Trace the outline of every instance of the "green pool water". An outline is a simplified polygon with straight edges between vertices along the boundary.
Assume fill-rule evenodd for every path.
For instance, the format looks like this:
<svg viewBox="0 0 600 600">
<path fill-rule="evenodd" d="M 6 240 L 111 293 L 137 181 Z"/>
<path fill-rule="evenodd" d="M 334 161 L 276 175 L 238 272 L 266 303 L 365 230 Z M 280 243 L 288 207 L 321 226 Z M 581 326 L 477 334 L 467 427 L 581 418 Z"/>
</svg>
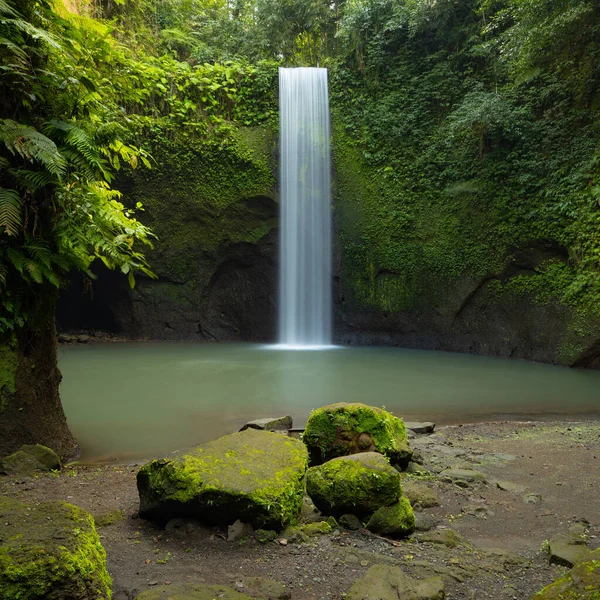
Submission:
<svg viewBox="0 0 600 600">
<path fill-rule="evenodd" d="M 82 459 L 92 461 L 135 460 L 159 456 L 235 431 L 248 420 L 291 413 L 295 426 L 303 426 L 312 409 L 338 401 L 359 402 L 385 407 L 396 415 L 412 420 L 426 419 L 441 424 L 501 419 L 600 416 L 600 372 L 568 369 L 522 361 L 457 354 L 377 347 L 348 347 L 314 351 L 281 350 L 274 347 L 246 344 L 140 343 L 61 346 L 58 361 L 62 371 L 61 396 L 70 427 L 82 446 Z"/>
</svg>

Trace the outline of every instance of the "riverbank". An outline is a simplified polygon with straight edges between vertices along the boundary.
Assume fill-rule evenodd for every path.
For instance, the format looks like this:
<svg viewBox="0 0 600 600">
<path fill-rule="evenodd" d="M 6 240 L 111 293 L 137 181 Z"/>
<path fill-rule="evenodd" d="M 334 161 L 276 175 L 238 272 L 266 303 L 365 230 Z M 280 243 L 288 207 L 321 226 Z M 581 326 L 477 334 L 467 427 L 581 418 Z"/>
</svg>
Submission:
<svg viewBox="0 0 600 600">
<path fill-rule="evenodd" d="M 173 522 L 164 530 L 137 517 L 138 499 L 135 478 L 139 464 L 68 465 L 58 474 L 42 474 L 34 478 L 1 477 L 0 493 L 30 503 L 49 500 L 66 500 L 93 513 L 107 555 L 115 600 L 128 600 L 157 585 L 201 582 L 223 584 L 244 590 L 244 577 L 258 576 L 282 582 L 292 600 L 340 599 L 375 564 L 397 565 L 416 578 L 442 575 L 448 599 L 526 599 L 567 571 L 567 567 L 549 563 L 548 544 L 556 534 L 586 535 L 589 548 L 600 547 L 600 519 L 598 463 L 600 456 L 600 422 L 555 422 L 503 422 L 444 427 L 432 435 L 420 435 L 411 441 L 418 461 L 403 484 L 416 509 L 418 531 L 403 541 L 386 540 L 363 530 L 337 530 L 300 541 L 281 538 L 263 544 L 248 532 L 233 541 L 226 540 L 229 532 L 192 523 Z M 482 474 L 455 476 L 447 472 L 448 467 Z M 310 521 L 319 518 L 307 505 L 303 516 Z"/>
</svg>

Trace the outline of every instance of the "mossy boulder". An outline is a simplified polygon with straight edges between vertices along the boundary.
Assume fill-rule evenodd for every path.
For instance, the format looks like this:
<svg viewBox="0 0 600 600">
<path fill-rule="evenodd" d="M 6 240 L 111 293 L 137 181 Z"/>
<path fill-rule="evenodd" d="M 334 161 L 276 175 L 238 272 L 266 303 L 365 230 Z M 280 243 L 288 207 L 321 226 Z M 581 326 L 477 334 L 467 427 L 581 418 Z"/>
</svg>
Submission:
<svg viewBox="0 0 600 600">
<path fill-rule="evenodd" d="M 95 529 L 93 517 L 81 508 L 62 502 L 49 502 L 30 506 L 8 498 L 0 498 L 0 599 L 5 600 L 109 600 L 111 596 L 111 581 L 106 568 L 106 555 Z"/>
<path fill-rule="evenodd" d="M 445 590 L 443 581 L 441 577 L 433 577 L 422 580 L 414 579 L 405 573 L 400 567 L 381 564 L 372 566 L 364 577 L 354 583 L 348 595 L 348 600 L 445 600 Z"/>
<path fill-rule="evenodd" d="M 533 596 L 532 600 L 600 600 L 600 549 L 596 549 L 588 554 L 585 560 L 575 565 L 570 571 L 550 585 L 546 587 Z"/>
<path fill-rule="evenodd" d="M 157 586 L 138 595 L 135 600 L 216 600 L 217 598 L 221 600 L 261 600 L 236 591 L 229 587 L 218 585 L 190 584 L 184 584 L 182 585 L 165 585 Z"/>
<path fill-rule="evenodd" d="M 300 441 L 270 432 L 248 429 L 207 443 L 180 457 L 153 461 L 142 467 L 137 476 L 137 484 L 140 497 L 140 516 L 165 523 L 173 517 L 191 516 L 209 524 L 230 524 L 238 519 L 257 528 L 281 530 L 287 525 L 296 521 L 301 510 L 304 491 L 304 479 L 308 459 L 306 449 Z"/>
<path fill-rule="evenodd" d="M 374 513 L 366 524 L 366 528 L 371 532 L 385 536 L 394 537 L 404 537 L 411 534 L 415 528 L 415 516 L 409 500 L 405 497 L 401 497 L 398 502 L 390 506 L 381 507 Z"/>
<path fill-rule="evenodd" d="M 369 452 L 333 459 L 322 465 L 310 468 L 307 474 L 307 491 L 316 506 L 322 513 L 340 516 L 346 513 L 351 513 L 361 516 L 371 514 L 382 506 L 388 506 L 397 502 L 401 495 L 401 477 L 397 470 L 392 467 L 383 455 L 373 452 Z"/>
<path fill-rule="evenodd" d="M 20 446 L 18 451 L 4 458 L 0 462 L 0 473 L 4 473 L 10 475 L 28 475 L 37 470 L 44 471 L 59 470 L 61 467 L 61 463 L 57 454 L 51 449 L 45 446 L 38 444 Z"/>
<path fill-rule="evenodd" d="M 306 425 L 303 440 L 309 451 L 311 464 L 319 464 L 336 457 L 365 452 L 378 452 L 388 457 L 392 463 L 406 465 L 412 454 L 409 444 L 406 429 L 401 419 L 382 409 L 359 403 L 336 403 L 319 408 L 312 413 Z"/>
</svg>

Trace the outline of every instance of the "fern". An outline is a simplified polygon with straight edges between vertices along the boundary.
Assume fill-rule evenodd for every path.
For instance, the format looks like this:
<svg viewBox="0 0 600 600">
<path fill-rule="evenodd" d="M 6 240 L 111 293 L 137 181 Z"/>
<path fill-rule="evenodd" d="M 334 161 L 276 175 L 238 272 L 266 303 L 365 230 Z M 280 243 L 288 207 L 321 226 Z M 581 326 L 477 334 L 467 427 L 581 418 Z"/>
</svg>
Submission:
<svg viewBox="0 0 600 600">
<path fill-rule="evenodd" d="M 18 235 L 22 227 L 21 212 L 21 203 L 19 194 L 17 191 L 0 187 L 0 228 L 4 228 L 5 233 L 10 236 L 14 236 Z"/>
<path fill-rule="evenodd" d="M 66 166 L 65 160 L 58 150 L 55 143 L 50 139 L 32 127 L 17 123 L 11 120 L 0 120 L 0 142 L 3 142 L 9 151 L 14 155 L 18 154 L 23 158 L 30 161 L 36 160 L 40 162 L 48 172 L 60 178 L 64 174 Z"/>
</svg>

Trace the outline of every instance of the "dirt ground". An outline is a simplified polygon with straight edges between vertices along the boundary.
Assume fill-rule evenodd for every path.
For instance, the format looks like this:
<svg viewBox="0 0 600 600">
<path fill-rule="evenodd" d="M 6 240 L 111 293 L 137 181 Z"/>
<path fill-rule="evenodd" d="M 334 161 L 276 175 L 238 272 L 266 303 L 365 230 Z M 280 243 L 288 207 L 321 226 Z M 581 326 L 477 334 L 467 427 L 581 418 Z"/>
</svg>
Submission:
<svg viewBox="0 0 600 600">
<path fill-rule="evenodd" d="M 85 508 L 97 518 L 98 529 L 107 554 L 115 600 L 129 600 L 153 585 L 192 582 L 220 583 L 241 589 L 240 577 L 259 576 L 279 581 L 287 587 L 293 599 L 343 599 L 354 581 L 376 563 L 399 565 L 414 577 L 443 576 L 448 599 L 527 599 L 568 569 L 548 563 L 547 540 L 580 522 L 589 534 L 588 547 L 600 547 L 600 422 L 505 422 L 446 427 L 411 440 L 421 465 L 413 465 L 425 475 L 411 475 L 407 480 L 427 486 L 437 494 L 440 505 L 417 510 L 419 530 L 408 539 L 398 541 L 386 540 L 364 530 L 335 532 L 310 538 L 306 543 L 279 540 L 262 544 L 249 535 L 236 541 L 227 541 L 227 532 L 195 524 L 163 530 L 137 517 L 138 497 L 135 478 L 139 465 L 67 465 L 60 474 L 44 474 L 34 478 L 0 477 L 0 493 L 32 503 L 48 500 L 64 500 Z M 485 480 L 458 484 L 438 474 L 447 467 L 474 469 L 484 474 Z"/>
</svg>

